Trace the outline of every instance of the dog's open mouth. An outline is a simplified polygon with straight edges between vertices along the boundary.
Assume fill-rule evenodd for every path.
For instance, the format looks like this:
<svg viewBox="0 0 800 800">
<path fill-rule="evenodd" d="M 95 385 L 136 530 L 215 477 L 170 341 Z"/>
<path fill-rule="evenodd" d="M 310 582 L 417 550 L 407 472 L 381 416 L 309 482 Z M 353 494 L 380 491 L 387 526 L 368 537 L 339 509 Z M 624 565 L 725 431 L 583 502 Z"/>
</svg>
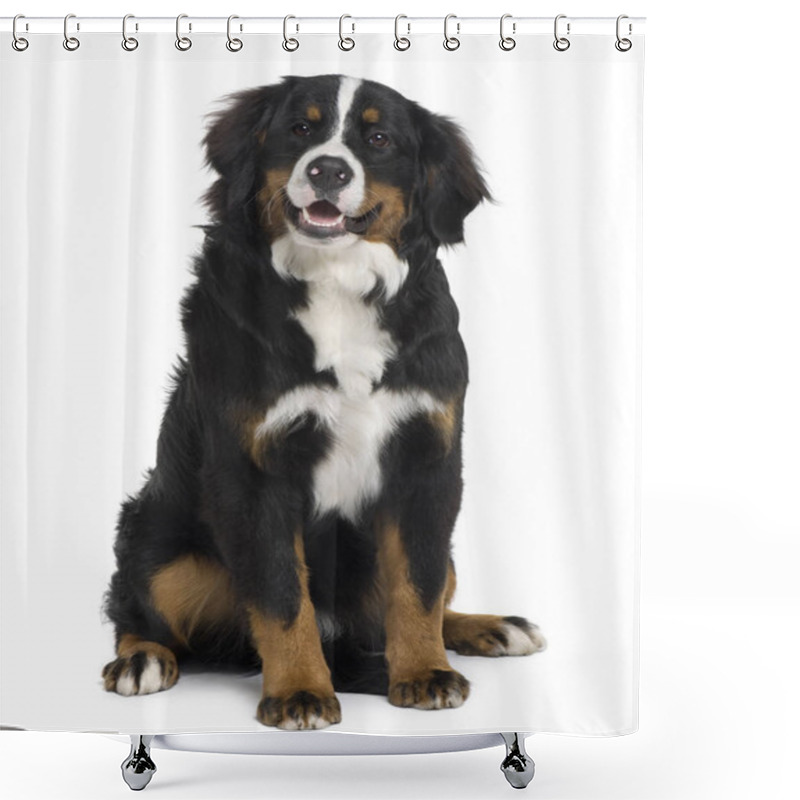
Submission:
<svg viewBox="0 0 800 800">
<path fill-rule="evenodd" d="M 287 211 L 290 220 L 298 230 L 313 237 L 322 239 L 338 237 L 350 233 L 362 235 L 366 232 L 370 225 L 380 214 L 381 204 L 377 205 L 363 215 L 356 217 L 348 216 L 341 212 L 335 204 L 325 200 L 320 200 L 300 209 L 289 203 Z"/>
</svg>

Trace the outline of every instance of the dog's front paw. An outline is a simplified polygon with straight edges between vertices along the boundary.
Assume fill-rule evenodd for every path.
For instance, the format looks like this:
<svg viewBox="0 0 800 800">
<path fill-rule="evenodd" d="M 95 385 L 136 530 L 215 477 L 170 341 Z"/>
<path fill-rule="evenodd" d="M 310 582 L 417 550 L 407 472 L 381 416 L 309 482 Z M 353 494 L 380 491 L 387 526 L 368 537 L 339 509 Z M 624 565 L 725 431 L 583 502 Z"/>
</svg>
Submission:
<svg viewBox="0 0 800 800">
<path fill-rule="evenodd" d="M 264 725 L 277 727 L 288 730 L 303 730 L 323 728 L 341 722 L 341 708 L 338 700 L 334 694 L 300 690 L 285 697 L 275 696 L 264 696 L 257 709 L 257 718 Z"/>
<path fill-rule="evenodd" d="M 159 648 L 159 652 L 152 652 L 144 649 L 127 656 L 118 658 L 105 666 L 102 673 L 105 689 L 125 696 L 149 694 L 170 688 L 176 683 L 179 673 L 177 662 L 173 654 L 165 648 Z"/>
<path fill-rule="evenodd" d="M 390 686 L 388 696 L 389 702 L 396 706 L 429 709 L 454 708 L 461 706 L 469 695 L 469 683 L 463 675 L 453 670 L 434 669 L 420 675 L 393 681 Z"/>
</svg>

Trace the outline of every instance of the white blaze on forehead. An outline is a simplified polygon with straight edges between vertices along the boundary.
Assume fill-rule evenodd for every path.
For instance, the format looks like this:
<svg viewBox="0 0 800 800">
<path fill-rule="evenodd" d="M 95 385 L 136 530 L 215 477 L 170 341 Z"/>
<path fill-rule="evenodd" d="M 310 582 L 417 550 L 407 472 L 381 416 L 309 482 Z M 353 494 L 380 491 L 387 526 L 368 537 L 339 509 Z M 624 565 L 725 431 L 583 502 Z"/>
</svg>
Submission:
<svg viewBox="0 0 800 800">
<path fill-rule="evenodd" d="M 294 166 L 287 188 L 287 193 L 290 201 L 296 208 L 305 208 L 317 200 L 316 190 L 308 180 L 307 171 L 311 162 L 322 156 L 331 156 L 341 158 L 346 162 L 353 172 L 353 177 L 349 183 L 339 194 L 337 205 L 340 211 L 349 216 L 356 216 L 363 203 L 365 194 L 365 176 L 363 167 L 357 157 L 343 141 L 349 114 L 362 80 L 344 76 L 340 82 L 336 103 L 337 117 L 334 128 L 329 139 L 306 152 Z"/>
<path fill-rule="evenodd" d="M 332 139 L 342 141 L 349 112 L 352 107 L 355 95 L 362 82 L 362 80 L 344 76 L 341 80 L 337 101 L 337 126 L 332 136 Z"/>
</svg>

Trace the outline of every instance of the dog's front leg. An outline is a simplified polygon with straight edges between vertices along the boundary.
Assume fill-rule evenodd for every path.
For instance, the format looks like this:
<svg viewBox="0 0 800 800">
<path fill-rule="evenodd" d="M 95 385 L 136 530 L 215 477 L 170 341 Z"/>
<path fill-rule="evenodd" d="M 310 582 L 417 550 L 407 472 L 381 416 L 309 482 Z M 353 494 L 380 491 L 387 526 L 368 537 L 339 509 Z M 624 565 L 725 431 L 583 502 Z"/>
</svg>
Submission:
<svg viewBox="0 0 800 800">
<path fill-rule="evenodd" d="M 310 593 L 303 538 L 303 491 L 285 478 L 291 472 L 293 447 L 314 445 L 313 426 L 294 430 L 292 441 L 276 436 L 252 435 L 259 426 L 240 423 L 241 439 L 247 443 L 244 452 L 227 440 L 216 442 L 216 451 L 228 457 L 208 472 L 207 510 L 212 527 L 217 533 L 217 543 L 233 576 L 240 607 L 244 608 L 251 641 L 262 662 L 263 690 L 256 716 L 262 724 L 293 730 L 321 728 L 341 721 L 340 705 L 334 693 L 330 671 L 325 660 Z"/>
<path fill-rule="evenodd" d="M 446 549 L 431 547 L 426 538 L 446 535 L 448 542 L 450 532 L 425 530 L 431 524 L 436 525 L 435 515 L 422 513 L 411 518 L 403 514 L 381 519 L 377 529 L 379 570 L 385 598 L 386 658 L 389 670 L 389 702 L 398 706 L 425 709 L 453 708 L 461 705 L 469 695 L 469 683 L 460 673 L 452 669 L 446 655 L 442 632 L 447 561 Z M 420 563 L 420 559 L 443 562 L 440 569 L 437 563 Z"/>
<path fill-rule="evenodd" d="M 285 567 L 289 572 L 286 587 L 291 600 L 281 612 L 269 603 L 247 605 L 247 610 L 252 640 L 262 662 L 263 690 L 257 713 L 258 720 L 266 725 L 292 730 L 323 728 L 341 721 L 341 710 L 332 685 L 330 671 L 325 661 L 308 586 L 308 572 L 305 561 L 302 534 L 299 530 L 294 537 L 294 563 Z"/>
</svg>

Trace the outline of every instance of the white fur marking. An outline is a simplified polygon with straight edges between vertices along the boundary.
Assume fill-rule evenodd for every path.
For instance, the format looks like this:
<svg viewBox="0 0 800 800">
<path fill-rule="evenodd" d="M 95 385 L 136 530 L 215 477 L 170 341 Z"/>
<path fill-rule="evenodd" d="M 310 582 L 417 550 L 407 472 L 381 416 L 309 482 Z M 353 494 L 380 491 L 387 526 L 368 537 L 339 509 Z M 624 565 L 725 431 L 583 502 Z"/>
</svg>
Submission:
<svg viewBox="0 0 800 800">
<path fill-rule="evenodd" d="M 147 694 L 157 692 L 161 690 L 163 684 L 162 679 L 163 679 L 161 667 L 156 657 L 151 655 L 148 658 L 147 663 L 140 677 L 139 686 L 139 694 Z"/>
<path fill-rule="evenodd" d="M 130 696 L 136 694 L 134 679 L 129 669 L 121 675 L 117 680 L 115 689 L 118 694 L 125 696 Z"/>
<path fill-rule="evenodd" d="M 334 248 L 325 248 L 299 243 L 290 235 L 283 235 L 272 244 L 274 269 L 284 278 L 293 278 L 311 283 L 333 281 L 343 290 L 355 295 L 365 296 L 374 289 L 378 280 L 382 280 L 385 290 L 384 296 L 387 301 L 395 296 L 405 281 L 408 273 L 408 263 L 400 259 L 388 244 L 358 239 L 346 247 Z"/>
<path fill-rule="evenodd" d="M 325 458 L 315 467 L 314 486 L 317 513 L 336 511 L 355 521 L 363 504 L 377 496 L 382 486 L 379 455 L 383 444 L 402 423 L 418 414 L 444 411 L 443 405 L 424 390 L 397 392 L 372 387 L 381 380 L 386 364 L 396 355 L 396 346 L 389 332 L 381 327 L 377 308 L 363 300 L 381 278 L 388 298 L 396 294 L 406 277 L 408 267 L 387 245 L 360 241 L 345 250 L 324 250 L 298 245 L 291 237 L 282 237 L 272 247 L 277 272 L 308 282 L 308 306 L 297 311 L 295 317 L 315 344 L 315 370 L 334 370 L 339 387 L 301 386 L 287 393 L 268 411 L 256 434 L 289 429 L 300 417 L 310 414 L 332 433 L 333 442 Z"/>
<path fill-rule="evenodd" d="M 541 635 L 537 626 L 531 624 L 529 633 L 512 623 L 504 623 L 503 630 L 508 643 L 506 648 L 500 648 L 498 655 L 518 656 L 529 655 L 542 650 L 546 648 L 546 641 Z"/>
<path fill-rule="evenodd" d="M 363 80 L 345 76 L 341 79 L 337 101 L 337 110 L 338 114 L 337 127 L 332 138 L 341 141 L 345 131 L 345 126 L 348 114 L 352 106 L 355 95 Z"/>
<path fill-rule="evenodd" d="M 140 677 L 137 691 L 132 671 L 129 667 L 117 680 L 115 689 L 116 693 L 126 696 L 150 694 L 160 691 L 164 684 L 164 678 L 160 664 L 155 656 L 149 655 Z"/>
</svg>

